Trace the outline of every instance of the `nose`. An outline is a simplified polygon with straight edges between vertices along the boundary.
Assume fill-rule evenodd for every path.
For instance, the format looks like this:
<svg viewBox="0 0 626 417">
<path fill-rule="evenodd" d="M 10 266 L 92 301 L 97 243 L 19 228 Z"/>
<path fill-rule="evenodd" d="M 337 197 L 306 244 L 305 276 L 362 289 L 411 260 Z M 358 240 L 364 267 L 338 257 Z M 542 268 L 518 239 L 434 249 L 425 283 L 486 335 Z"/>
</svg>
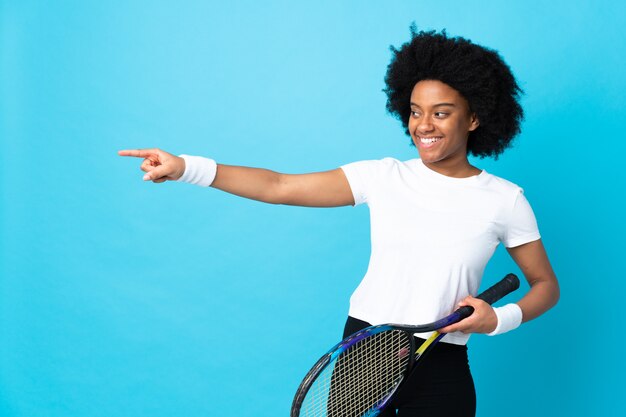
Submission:
<svg viewBox="0 0 626 417">
<path fill-rule="evenodd" d="M 417 126 L 417 130 L 421 133 L 426 133 L 434 131 L 434 127 L 430 119 L 426 118 L 422 118 Z"/>
</svg>

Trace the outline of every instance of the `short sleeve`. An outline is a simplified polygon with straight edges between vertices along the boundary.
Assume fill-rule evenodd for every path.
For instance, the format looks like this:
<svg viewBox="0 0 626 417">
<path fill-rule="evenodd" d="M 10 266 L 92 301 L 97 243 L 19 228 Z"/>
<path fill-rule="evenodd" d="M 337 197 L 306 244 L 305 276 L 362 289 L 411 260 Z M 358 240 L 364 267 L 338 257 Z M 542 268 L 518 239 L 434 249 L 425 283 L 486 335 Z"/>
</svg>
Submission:
<svg viewBox="0 0 626 417">
<path fill-rule="evenodd" d="M 374 160 L 367 160 L 365 161 L 354 162 L 341 166 L 341 167 L 349 183 L 355 202 L 355 206 L 368 203 L 368 199 L 370 195 L 372 187 L 375 182 L 376 174 L 380 161 Z"/>
<path fill-rule="evenodd" d="M 521 188 L 516 196 L 508 222 L 505 227 L 504 235 L 502 241 L 505 247 L 510 248 L 534 241 L 539 240 L 541 237 L 538 228 L 537 222 L 533 211 Z"/>
</svg>

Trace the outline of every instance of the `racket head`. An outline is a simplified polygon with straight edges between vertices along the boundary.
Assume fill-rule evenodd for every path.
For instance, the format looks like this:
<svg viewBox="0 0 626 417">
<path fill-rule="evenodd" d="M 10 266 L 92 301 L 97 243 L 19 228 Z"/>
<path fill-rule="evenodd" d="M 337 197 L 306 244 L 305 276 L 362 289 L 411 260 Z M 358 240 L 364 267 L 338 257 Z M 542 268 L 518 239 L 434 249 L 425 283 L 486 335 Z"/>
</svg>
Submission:
<svg viewBox="0 0 626 417">
<path fill-rule="evenodd" d="M 416 326 L 396 324 L 388 324 L 368 327 L 348 337 L 334 347 L 316 363 L 303 380 L 296 393 L 291 411 L 291 417 L 372 417 L 378 415 L 413 368 L 414 361 L 415 343 L 411 334 L 434 331 L 472 315 L 473 308 L 466 306 L 458 309 L 451 314 L 435 322 Z M 519 287 L 519 280 L 513 273 L 509 275 L 476 297 L 491 304 Z M 423 356 L 427 349 L 431 348 L 445 335 L 436 333 L 418 350 L 416 358 Z"/>
<path fill-rule="evenodd" d="M 295 395 L 290 417 L 342 417 L 375 416 L 386 404 L 406 377 L 413 365 L 415 348 L 415 342 L 412 334 L 388 325 L 379 325 L 366 328 L 346 338 L 318 360 L 303 380 Z"/>
</svg>

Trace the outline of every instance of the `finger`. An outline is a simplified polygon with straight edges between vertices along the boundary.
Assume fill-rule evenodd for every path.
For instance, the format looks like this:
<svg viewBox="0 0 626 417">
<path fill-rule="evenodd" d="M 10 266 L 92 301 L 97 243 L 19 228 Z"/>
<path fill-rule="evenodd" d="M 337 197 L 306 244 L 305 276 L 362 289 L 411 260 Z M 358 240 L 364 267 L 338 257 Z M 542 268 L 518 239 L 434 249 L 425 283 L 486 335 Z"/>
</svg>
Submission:
<svg viewBox="0 0 626 417">
<path fill-rule="evenodd" d="M 141 171 L 148 172 L 154 169 L 155 167 L 159 165 L 158 161 L 155 161 L 149 158 L 145 158 L 140 167 Z"/>
<path fill-rule="evenodd" d="M 438 332 L 443 334 L 446 333 L 451 333 L 455 331 L 456 331 L 456 325 L 451 325 L 447 326 L 438 330 Z"/>
<path fill-rule="evenodd" d="M 448 333 L 455 332 L 470 333 L 474 332 L 477 324 L 475 319 L 471 318 L 466 318 L 466 319 L 448 326 L 438 331 Z"/>
<path fill-rule="evenodd" d="M 461 322 L 453 324 L 438 330 L 441 333 L 450 333 L 460 331 L 462 332 L 467 329 L 467 326 Z"/>
<path fill-rule="evenodd" d="M 118 155 L 122 156 L 141 157 L 148 158 L 146 157 L 154 156 L 158 156 L 158 150 L 156 149 L 136 149 L 132 150 L 122 150 L 118 151 Z"/>
<path fill-rule="evenodd" d="M 142 166 L 139 168 L 143 171 L 147 173 L 153 171 L 157 167 L 150 164 L 143 165 L 142 163 Z"/>
<path fill-rule="evenodd" d="M 464 298 L 464 299 L 460 301 L 458 305 L 461 306 L 470 306 L 476 308 L 476 306 L 480 305 L 485 302 L 484 301 L 479 299 L 472 296 L 468 296 Z"/>
<path fill-rule="evenodd" d="M 144 181 L 151 181 L 155 182 L 161 178 L 164 178 L 162 182 L 166 180 L 169 173 L 168 169 L 166 168 L 162 165 L 156 167 L 146 174 L 143 176 Z"/>
</svg>

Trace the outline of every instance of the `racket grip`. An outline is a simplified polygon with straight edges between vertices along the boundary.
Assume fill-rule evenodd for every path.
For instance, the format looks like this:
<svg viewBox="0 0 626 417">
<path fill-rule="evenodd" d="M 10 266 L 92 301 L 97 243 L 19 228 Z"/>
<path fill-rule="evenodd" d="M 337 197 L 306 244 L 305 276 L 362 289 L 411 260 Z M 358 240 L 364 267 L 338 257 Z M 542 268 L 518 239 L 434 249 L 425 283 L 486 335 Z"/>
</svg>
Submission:
<svg viewBox="0 0 626 417">
<path fill-rule="evenodd" d="M 492 304 L 512 292 L 518 289 L 520 285 L 520 282 L 518 278 L 515 274 L 509 273 L 500 281 L 476 297 L 490 304 Z"/>
<path fill-rule="evenodd" d="M 486 302 L 490 305 L 512 292 L 518 289 L 520 285 L 520 281 L 516 275 L 512 273 L 509 273 L 500 281 L 477 296 L 476 298 L 480 299 Z M 461 318 L 469 317 L 474 311 L 473 307 L 469 306 L 465 306 L 454 311 L 459 314 Z"/>
</svg>

